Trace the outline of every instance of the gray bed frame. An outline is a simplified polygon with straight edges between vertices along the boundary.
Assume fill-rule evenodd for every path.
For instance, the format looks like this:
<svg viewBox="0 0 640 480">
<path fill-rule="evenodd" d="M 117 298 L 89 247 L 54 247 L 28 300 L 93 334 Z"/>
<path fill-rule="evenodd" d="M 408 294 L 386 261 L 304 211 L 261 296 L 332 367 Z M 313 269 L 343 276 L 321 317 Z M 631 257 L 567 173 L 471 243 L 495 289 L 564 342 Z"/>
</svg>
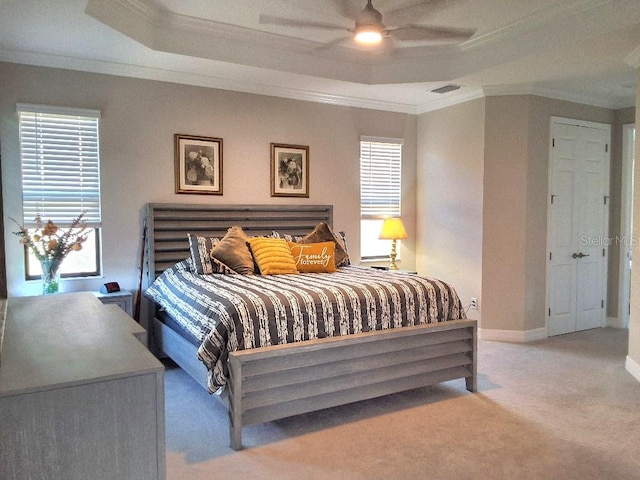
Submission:
<svg viewBox="0 0 640 480">
<path fill-rule="evenodd" d="M 229 377 L 227 392 L 231 447 L 235 450 L 242 449 L 242 427 L 435 384 L 445 381 L 464 378 L 467 390 L 475 393 L 477 384 L 477 325 L 475 320 L 457 320 L 447 322 L 323 339 L 234 352 L 229 355 Z M 250 235 L 268 235 L 273 230 L 298 235 L 309 233 L 320 221 L 332 226 L 333 208 L 329 205 L 208 205 L 154 203 L 146 206 L 145 288 L 166 268 L 189 256 L 187 233 L 222 238 L 229 226 L 240 225 Z M 155 305 L 145 297 L 142 307 L 142 324 L 149 331 L 150 347 L 154 353 L 167 355 L 206 389 L 207 370 L 197 357 L 197 348 L 155 317 Z"/>
</svg>

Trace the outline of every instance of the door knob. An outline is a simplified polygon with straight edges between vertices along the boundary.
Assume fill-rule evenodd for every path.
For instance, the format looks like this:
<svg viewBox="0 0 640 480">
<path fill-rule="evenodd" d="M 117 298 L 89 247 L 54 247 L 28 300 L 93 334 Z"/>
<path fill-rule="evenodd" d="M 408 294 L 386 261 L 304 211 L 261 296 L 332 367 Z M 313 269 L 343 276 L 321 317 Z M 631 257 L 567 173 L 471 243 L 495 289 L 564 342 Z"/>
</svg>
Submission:
<svg viewBox="0 0 640 480">
<path fill-rule="evenodd" d="M 585 254 L 581 252 L 577 253 L 573 253 L 572 255 L 572 258 L 576 259 L 577 258 L 581 258 L 589 256 L 591 254 Z"/>
<path fill-rule="evenodd" d="M 578 253 L 573 253 L 572 256 L 573 260 L 574 259 L 578 258 Z"/>
</svg>

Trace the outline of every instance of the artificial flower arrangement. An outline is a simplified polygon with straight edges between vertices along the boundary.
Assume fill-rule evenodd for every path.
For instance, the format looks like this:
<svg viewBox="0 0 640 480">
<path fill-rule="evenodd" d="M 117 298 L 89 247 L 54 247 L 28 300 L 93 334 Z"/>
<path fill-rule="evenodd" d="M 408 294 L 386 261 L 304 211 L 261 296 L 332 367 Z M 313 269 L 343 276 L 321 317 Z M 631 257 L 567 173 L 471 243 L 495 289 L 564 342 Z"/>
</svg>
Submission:
<svg viewBox="0 0 640 480">
<path fill-rule="evenodd" d="M 87 229 L 87 225 L 82 220 L 86 212 L 84 212 L 72 220 L 70 227 L 61 229 L 51 220 L 44 223 L 39 213 L 35 219 L 36 228 L 33 233 L 13 219 L 10 219 L 19 226 L 19 231 L 14 233 L 20 237 L 20 243 L 28 247 L 40 263 L 42 268 L 43 294 L 57 293 L 59 288 L 57 277 L 61 263 L 71 251 L 77 251 L 82 249 L 82 245 L 87 239 L 90 233 Z"/>
</svg>

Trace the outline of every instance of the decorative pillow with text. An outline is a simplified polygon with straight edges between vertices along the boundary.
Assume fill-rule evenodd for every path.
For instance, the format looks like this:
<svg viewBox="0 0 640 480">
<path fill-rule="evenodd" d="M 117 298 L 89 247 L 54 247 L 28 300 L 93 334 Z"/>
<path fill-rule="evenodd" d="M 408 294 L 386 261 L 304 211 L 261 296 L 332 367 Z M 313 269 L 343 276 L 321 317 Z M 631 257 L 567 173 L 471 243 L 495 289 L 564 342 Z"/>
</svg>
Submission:
<svg viewBox="0 0 640 480">
<path fill-rule="evenodd" d="M 302 273 L 331 273 L 336 271 L 335 258 L 335 243 L 331 241 L 327 242 L 313 243 L 308 244 L 288 242 L 297 270 Z"/>
</svg>

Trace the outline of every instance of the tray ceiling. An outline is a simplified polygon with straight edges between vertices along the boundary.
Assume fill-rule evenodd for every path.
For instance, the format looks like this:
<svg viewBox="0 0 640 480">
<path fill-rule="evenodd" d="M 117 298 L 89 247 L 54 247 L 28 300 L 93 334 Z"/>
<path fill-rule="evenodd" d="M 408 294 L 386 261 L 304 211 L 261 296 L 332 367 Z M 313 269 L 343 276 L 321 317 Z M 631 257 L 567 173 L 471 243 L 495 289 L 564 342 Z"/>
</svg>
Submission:
<svg viewBox="0 0 640 480">
<path fill-rule="evenodd" d="M 634 106 L 636 73 L 624 60 L 640 43 L 640 6 L 637 0 L 434 0 L 425 3 L 414 0 L 373 0 L 373 6 L 395 23 L 409 23 L 413 25 L 476 29 L 473 37 L 459 44 L 394 41 L 393 48 L 363 49 L 347 38 L 354 22 L 340 14 L 340 9 L 364 7 L 365 0 L 99 0 L 3 0 L 0 21 L 0 60 L 124 75 L 316 101 L 412 113 L 418 113 L 486 94 L 532 93 L 611 108 Z M 342 27 L 346 30 L 304 28 L 260 23 L 260 14 Z M 431 91 L 448 84 L 460 85 L 460 89 L 440 95 Z"/>
</svg>

